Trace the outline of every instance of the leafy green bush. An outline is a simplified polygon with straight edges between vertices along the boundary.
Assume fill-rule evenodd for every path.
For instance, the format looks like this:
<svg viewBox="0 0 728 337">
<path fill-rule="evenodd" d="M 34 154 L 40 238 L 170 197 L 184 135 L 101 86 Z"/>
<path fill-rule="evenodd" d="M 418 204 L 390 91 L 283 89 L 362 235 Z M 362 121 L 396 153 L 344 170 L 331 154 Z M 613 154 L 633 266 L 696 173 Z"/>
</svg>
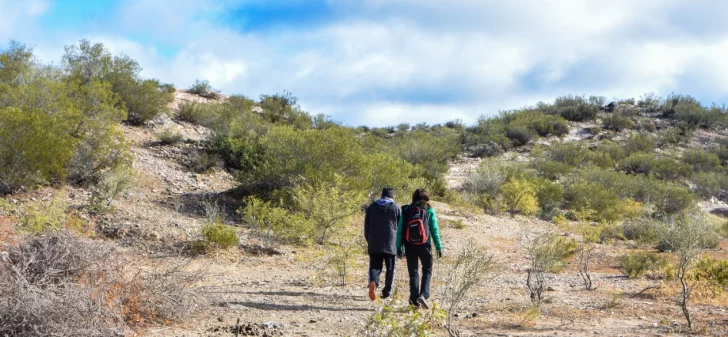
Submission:
<svg viewBox="0 0 728 337">
<path fill-rule="evenodd" d="M 688 149 L 682 154 L 681 161 L 687 164 L 692 165 L 696 172 L 708 172 L 716 170 L 721 164 L 720 158 L 714 153 L 709 152 L 696 149 Z"/>
<path fill-rule="evenodd" d="M 293 126 L 298 129 L 307 129 L 313 127 L 313 120 L 308 114 L 301 110 L 297 103 L 297 98 L 289 92 L 285 92 L 281 94 L 271 95 L 262 95 L 260 98 L 260 105 L 263 110 L 263 118 L 273 123 L 286 124 Z M 392 128 L 392 134 L 395 128 Z"/>
<path fill-rule="evenodd" d="M 295 211 L 303 215 L 306 221 L 311 224 L 312 233 L 301 233 L 301 236 L 314 238 L 318 244 L 325 244 L 330 236 L 335 234 L 339 230 L 347 223 L 347 219 L 359 212 L 366 198 L 361 192 L 346 191 L 345 188 L 343 178 L 335 174 L 334 181 L 330 183 L 324 182 L 318 185 L 312 185 L 304 184 L 296 186 L 293 192 L 293 201 L 295 205 Z"/>
<path fill-rule="evenodd" d="M 202 151 L 196 151 L 192 156 L 189 163 L 189 166 L 192 171 L 199 173 L 203 173 L 210 172 L 214 168 L 218 167 L 222 167 L 222 160 L 218 154 L 209 152 L 204 150 Z"/>
<path fill-rule="evenodd" d="M 239 244 L 239 239 L 235 228 L 221 223 L 214 223 L 208 224 L 202 226 L 203 245 L 206 250 L 213 249 L 227 249 L 235 247 Z"/>
<path fill-rule="evenodd" d="M 650 253 L 635 253 L 621 256 L 619 259 L 621 268 L 623 273 L 630 278 L 636 278 L 642 276 L 644 273 L 658 270 L 666 265 L 666 260 L 658 254 Z"/>
<path fill-rule="evenodd" d="M 208 80 L 204 80 L 200 81 L 201 80 L 196 80 L 194 84 L 189 87 L 188 92 L 196 94 L 203 97 L 210 98 L 216 98 L 220 95 L 215 91 L 213 89 Z"/>
<path fill-rule="evenodd" d="M 569 95 L 556 98 L 553 105 L 549 108 L 550 112 L 561 116 L 567 120 L 572 121 L 586 121 L 593 120 L 596 116 L 604 100 L 593 96 L 588 100 L 580 96 L 573 96 Z"/>
<path fill-rule="evenodd" d="M 536 197 L 536 189 L 531 182 L 521 179 L 512 179 L 506 183 L 501 187 L 501 191 L 504 201 L 504 205 L 510 213 L 518 213 L 526 215 L 535 215 L 539 209 Z"/>
<path fill-rule="evenodd" d="M 92 209 L 98 212 L 103 212 L 109 210 L 112 202 L 120 193 L 132 187 L 135 181 L 136 174 L 130 165 L 119 165 L 104 173 L 100 181 L 92 189 L 91 197 L 89 201 Z"/>
<path fill-rule="evenodd" d="M 525 127 L 509 127 L 506 132 L 506 136 L 512 141 L 513 146 L 517 147 L 526 145 L 532 141 L 535 135 L 535 132 Z"/>
<path fill-rule="evenodd" d="M 271 247 L 277 242 L 300 243 L 308 243 L 311 239 L 310 234 L 312 231 L 311 224 L 304 219 L 300 215 L 289 211 L 270 202 L 251 196 L 244 199 L 246 206 L 237 211 L 242 215 L 244 224 L 254 229 L 257 235 L 262 240 L 264 247 Z"/>
<path fill-rule="evenodd" d="M 656 144 L 655 138 L 650 135 L 643 134 L 639 133 L 641 134 L 636 134 L 626 139 L 624 143 L 624 148 L 628 156 L 629 155 L 640 152 L 652 152 Z"/>
<path fill-rule="evenodd" d="M 685 248 L 679 245 L 690 244 L 693 248 L 697 247 L 703 249 L 717 247 L 720 242 L 720 238 L 715 226 L 707 217 L 705 214 L 698 212 L 686 212 L 665 218 L 664 225 L 658 228 L 661 236 L 656 248 L 661 251 L 675 251 L 679 248 Z M 688 243 L 688 239 L 693 241 Z"/>
<path fill-rule="evenodd" d="M 710 172 L 700 172 L 695 174 L 691 179 L 695 187 L 694 186 L 695 193 L 704 198 L 717 197 L 720 193 L 722 187 L 726 187 L 728 184 L 728 180 L 725 176 L 725 174 Z"/>
<path fill-rule="evenodd" d="M 562 178 L 570 173 L 576 169 L 568 164 L 560 162 L 547 159 L 540 159 L 533 162 L 534 169 L 535 169 L 539 176 L 551 180 L 556 180 Z"/>
<path fill-rule="evenodd" d="M 543 217 L 550 220 L 559 210 L 564 201 L 564 189 L 562 185 L 557 183 L 553 183 L 549 181 L 541 181 L 537 184 L 536 193 L 536 198 L 541 209 Z"/>
<path fill-rule="evenodd" d="M 68 221 L 68 215 L 65 213 L 68 206 L 59 195 L 47 202 L 30 205 L 24 208 L 21 213 L 20 220 L 20 230 L 32 234 L 36 234 L 48 231 L 59 230 L 64 228 Z"/>
<path fill-rule="evenodd" d="M 654 175 L 659 178 L 674 180 L 680 180 L 689 177 L 692 173 L 693 168 L 676 160 L 669 158 L 659 157 L 651 153 L 634 153 L 621 162 L 621 167 L 624 172 L 631 174 L 635 174 Z"/>
<path fill-rule="evenodd" d="M 628 222 L 623 225 L 621 231 L 625 239 L 629 240 L 633 240 L 639 243 L 646 244 L 653 244 L 657 243 L 659 239 L 658 224 L 650 220 L 637 220 L 639 221 Z"/>
<path fill-rule="evenodd" d="M 728 291 L 728 260 L 720 260 L 709 257 L 703 257 L 697 261 L 694 270 L 693 268 L 692 278 L 696 280 L 705 280 Z"/>
<path fill-rule="evenodd" d="M 161 90 L 161 84 L 156 80 L 145 80 L 140 78 L 141 67 L 136 61 L 124 55 L 113 57 L 103 44 L 99 43 L 92 44 L 86 40 L 81 40 L 78 45 L 67 46 L 63 58 L 62 63 L 71 81 L 78 81 L 83 85 L 95 80 L 106 82 L 111 85 L 113 92 L 117 94 L 123 103 L 123 107 L 128 111 L 128 121 L 134 124 L 141 124 L 153 118 L 160 113 L 167 110 L 167 103 L 173 99 L 172 94 L 165 90 Z"/>
<path fill-rule="evenodd" d="M 179 105 L 179 118 L 185 121 L 195 124 L 206 126 L 211 126 L 216 118 L 213 104 L 193 102 L 184 102 Z"/>
<path fill-rule="evenodd" d="M 624 117 L 618 113 L 614 113 L 611 115 L 603 118 L 603 125 L 605 129 L 619 132 L 625 129 L 630 129 L 634 127 L 634 123 L 630 118 Z"/>
<path fill-rule="evenodd" d="M 185 137 L 177 130 L 172 129 L 168 128 L 155 135 L 162 144 L 171 145 L 176 144 L 182 141 Z"/>
</svg>

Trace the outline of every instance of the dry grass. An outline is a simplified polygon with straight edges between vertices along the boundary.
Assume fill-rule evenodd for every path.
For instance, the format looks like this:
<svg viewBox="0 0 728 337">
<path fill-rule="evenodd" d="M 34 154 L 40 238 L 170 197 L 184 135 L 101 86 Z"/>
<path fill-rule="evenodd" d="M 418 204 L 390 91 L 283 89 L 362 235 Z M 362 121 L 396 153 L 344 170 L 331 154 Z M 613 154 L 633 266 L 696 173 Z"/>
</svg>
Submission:
<svg viewBox="0 0 728 337">
<path fill-rule="evenodd" d="M 0 336 L 120 336 L 127 335 L 144 328 L 147 323 L 165 323 L 183 319 L 193 313 L 197 307 L 196 298 L 190 288 L 201 275 L 197 273 L 189 273 L 184 271 L 186 265 L 181 263 L 171 267 L 156 265 L 143 269 L 127 260 L 112 246 L 106 243 L 76 236 L 67 232 L 54 232 L 32 237 L 14 243 L 2 243 L 1 249 L 7 253 L 0 262 Z"/>
</svg>

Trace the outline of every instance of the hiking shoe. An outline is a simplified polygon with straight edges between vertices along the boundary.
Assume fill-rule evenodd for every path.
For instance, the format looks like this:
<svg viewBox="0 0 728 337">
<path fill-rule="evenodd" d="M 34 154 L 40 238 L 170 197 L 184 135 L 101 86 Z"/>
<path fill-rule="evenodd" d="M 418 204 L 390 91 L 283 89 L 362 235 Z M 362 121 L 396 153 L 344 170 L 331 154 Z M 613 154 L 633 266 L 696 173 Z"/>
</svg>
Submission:
<svg viewBox="0 0 728 337">
<path fill-rule="evenodd" d="M 426 309 L 428 309 L 430 308 L 429 304 L 426 299 L 422 296 L 421 296 L 417 298 L 417 303 L 421 306 Z"/>
<path fill-rule="evenodd" d="M 368 287 L 369 293 L 369 297 L 372 301 L 376 300 L 376 285 L 373 281 L 369 283 Z"/>
<path fill-rule="evenodd" d="M 388 293 L 383 293 L 381 297 L 382 299 L 386 299 L 390 297 L 392 295 Z"/>
</svg>

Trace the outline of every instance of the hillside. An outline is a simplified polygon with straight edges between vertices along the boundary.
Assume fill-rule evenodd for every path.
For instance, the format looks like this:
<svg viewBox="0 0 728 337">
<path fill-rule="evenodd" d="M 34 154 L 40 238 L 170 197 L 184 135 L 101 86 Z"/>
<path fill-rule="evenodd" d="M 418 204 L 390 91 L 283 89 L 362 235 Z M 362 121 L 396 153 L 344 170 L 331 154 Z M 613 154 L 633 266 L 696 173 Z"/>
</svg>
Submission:
<svg viewBox="0 0 728 337">
<path fill-rule="evenodd" d="M 511 336 L 592 335 L 621 336 L 670 335 L 724 336 L 728 328 L 728 129 L 728 111 L 721 107 L 705 107 L 688 95 L 608 101 L 601 97 L 564 96 L 550 102 L 481 119 L 470 127 L 457 120 L 442 125 L 404 124 L 383 128 L 343 126 L 322 115 L 313 116 L 300 109 L 291 93 L 263 96 L 256 100 L 239 95 L 221 95 L 203 81 L 184 91 L 137 75 L 126 59 L 100 53 L 116 70 L 92 74 L 81 61 L 91 46 L 83 43 L 64 57 L 70 68 L 47 74 L 19 47 L 0 53 L 0 63 L 19 62 L 18 73 L 0 79 L 0 156 L 6 163 L 0 171 L 0 257 L 0 334 L 11 336 L 99 336 L 380 336 L 392 331 L 409 335 Z M 472 271 L 457 262 L 472 256 L 492 256 L 492 265 L 451 312 L 406 309 L 407 271 L 404 260 L 398 260 L 394 300 L 370 302 L 365 287 L 368 260 L 362 235 L 363 209 L 386 185 L 395 189 L 397 203 L 406 204 L 414 188 L 425 187 L 431 194 L 444 241 L 444 257 L 435 263 L 432 301 L 445 309 L 454 301 L 449 289 Z M 686 305 L 693 323 L 690 328 L 681 309 L 681 279 L 692 288 Z M 593 282 L 586 290 L 584 274 Z"/>
</svg>

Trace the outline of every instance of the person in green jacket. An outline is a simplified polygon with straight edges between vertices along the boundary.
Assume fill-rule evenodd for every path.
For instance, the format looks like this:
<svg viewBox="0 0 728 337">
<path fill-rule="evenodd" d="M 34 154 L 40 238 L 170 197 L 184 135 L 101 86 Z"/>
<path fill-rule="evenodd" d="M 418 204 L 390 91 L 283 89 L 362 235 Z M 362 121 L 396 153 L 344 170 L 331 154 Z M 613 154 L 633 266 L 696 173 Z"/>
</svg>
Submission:
<svg viewBox="0 0 728 337">
<path fill-rule="evenodd" d="M 432 275 L 433 260 L 432 245 L 433 240 L 436 249 L 438 258 L 442 257 L 442 247 L 436 215 L 434 210 L 429 203 L 429 197 L 425 189 L 418 189 L 413 193 L 412 204 L 402 206 L 402 215 L 399 220 L 396 241 L 397 255 L 400 259 L 405 255 L 409 274 L 410 294 L 409 302 L 412 306 L 429 308 L 430 287 Z M 422 279 L 419 281 L 418 269 L 420 261 L 422 265 Z"/>
</svg>

